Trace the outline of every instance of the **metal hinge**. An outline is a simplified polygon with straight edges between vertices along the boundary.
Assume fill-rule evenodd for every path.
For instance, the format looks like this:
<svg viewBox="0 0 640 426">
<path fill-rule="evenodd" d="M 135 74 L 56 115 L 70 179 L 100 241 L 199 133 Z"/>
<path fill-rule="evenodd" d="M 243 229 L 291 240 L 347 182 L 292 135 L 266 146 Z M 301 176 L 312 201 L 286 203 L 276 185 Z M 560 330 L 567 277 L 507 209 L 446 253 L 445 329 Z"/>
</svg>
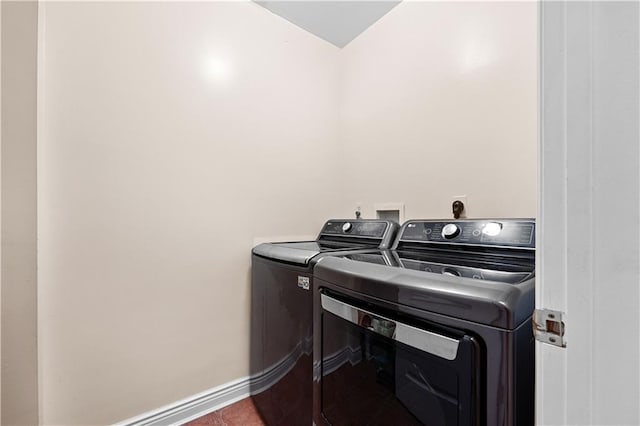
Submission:
<svg viewBox="0 0 640 426">
<path fill-rule="evenodd" d="M 565 324 L 563 320 L 563 312 L 545 309 L 536 309 L 533 316 L 532 322 L 535 339 L 541 342 L 561 347 L 566 347 L 566 342 L 564 338 L 565 330 Z"/>
</svg>

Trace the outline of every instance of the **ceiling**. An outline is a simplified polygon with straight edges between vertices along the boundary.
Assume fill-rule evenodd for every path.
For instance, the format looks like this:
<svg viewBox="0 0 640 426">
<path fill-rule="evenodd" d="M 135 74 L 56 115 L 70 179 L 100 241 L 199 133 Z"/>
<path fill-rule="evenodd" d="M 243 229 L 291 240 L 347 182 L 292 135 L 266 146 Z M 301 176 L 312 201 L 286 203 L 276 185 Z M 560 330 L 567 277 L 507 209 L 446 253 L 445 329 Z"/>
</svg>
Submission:
<svg viewBox="0 0 640 426">
<path fill-rule="evenodd" d="M 334 1 L 329 0 L 321 1 L 309 1 L 305 0 L 295 1 L 256 1 L 256 3 L 298 26 L 327 41 L 341 48 L 346 45 L 397 5 L 400 1 Z"/>
</svg>

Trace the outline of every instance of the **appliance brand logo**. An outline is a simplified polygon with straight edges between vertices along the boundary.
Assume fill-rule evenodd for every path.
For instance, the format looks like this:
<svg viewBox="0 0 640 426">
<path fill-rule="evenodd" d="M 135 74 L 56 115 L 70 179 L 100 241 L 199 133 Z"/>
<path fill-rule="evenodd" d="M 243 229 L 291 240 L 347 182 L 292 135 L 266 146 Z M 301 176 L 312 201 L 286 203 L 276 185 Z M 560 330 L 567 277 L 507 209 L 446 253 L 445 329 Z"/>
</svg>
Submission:
<svg viewBox="0 0 640 426">
<path fill-rule="evenodd" d="M 298 276 L 298 287 L 299 287 L 305 290 L 309 290 L 310 288 L 310 278 L 308 277 L 302 276 Z"/>
</svg>

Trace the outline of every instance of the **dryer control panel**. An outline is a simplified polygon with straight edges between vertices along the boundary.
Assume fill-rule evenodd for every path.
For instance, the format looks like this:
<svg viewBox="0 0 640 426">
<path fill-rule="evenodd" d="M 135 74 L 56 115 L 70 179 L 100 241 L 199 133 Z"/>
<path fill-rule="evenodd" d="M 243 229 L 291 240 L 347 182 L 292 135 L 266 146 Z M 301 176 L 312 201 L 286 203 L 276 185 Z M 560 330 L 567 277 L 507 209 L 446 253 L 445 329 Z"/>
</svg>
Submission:
<svg viewBox="0 0 640 426">
<path fill-rule="evenodd" d="M 535 248 L 535 219 L 479 219 L 477 220 L 455 220 L 451 221 L 423 220 L 409 221 L 403 225 L 396 247 L 401 246 L 403 242 L 408 243 L 443 244 L 514 247 L 521 248 Z"/>
</svg>

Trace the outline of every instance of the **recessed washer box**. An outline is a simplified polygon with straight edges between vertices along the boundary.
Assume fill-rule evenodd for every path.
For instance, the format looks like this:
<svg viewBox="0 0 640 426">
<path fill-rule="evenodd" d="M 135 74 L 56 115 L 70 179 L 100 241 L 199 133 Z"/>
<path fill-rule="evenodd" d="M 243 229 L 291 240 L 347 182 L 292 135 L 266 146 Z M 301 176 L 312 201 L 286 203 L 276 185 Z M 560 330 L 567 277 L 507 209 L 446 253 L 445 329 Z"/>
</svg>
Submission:
<svg viewBox="0 0 640 426">
<path fill-rule="evenodd" d="M 394 203 L 388 202 L 386 203 L 378 203 L 374 204 L 374 209 L 376 214 L 376 218 L 381 219 L 388 220 L 392 220 L 400 223 L 404 223 L 404 203 Z"/>
</svg>

